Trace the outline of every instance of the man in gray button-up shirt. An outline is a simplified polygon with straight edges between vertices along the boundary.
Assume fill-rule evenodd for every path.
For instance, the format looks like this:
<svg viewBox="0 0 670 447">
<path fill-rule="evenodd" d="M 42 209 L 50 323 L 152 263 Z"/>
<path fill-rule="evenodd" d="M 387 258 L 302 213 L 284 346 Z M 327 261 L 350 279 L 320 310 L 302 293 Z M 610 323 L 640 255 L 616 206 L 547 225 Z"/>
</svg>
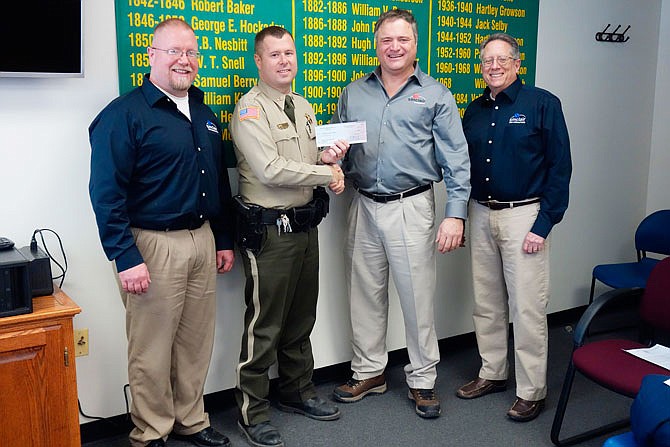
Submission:
<svg viewBox="0 0 670 447">
<path fill-rule="evenodd" d="M 367 121 L 368 143 L 352 145 L 343 163 L 345 174 L 357 190 L 349 211 L 346 250 L 346 269 L 353 333 L 352 379 L 334 390 L 335 399 L 352 403 L 368 395 L 386 391 L 384 372 L 387 361 L 385 341 L 388 313 L 388 279 L 390 269 L 399 295 L 404 319 L 410 364 L 405 367 L 410 399 L 414 400 L 416 412 L 423 417 L 437 417 L 440 413 L 440 405 L 434 390 L 439 353 L 434 325 L 433 308 L 436 283 L 436 249 L 443 253 L 457 249 L 463 242 L 463 231 L 470 188 L 470 167 L 466 143 L 456 102 L 448 89 L 421 71 L 416 61 L 417 41 L 416 21 L 408 10 L 391 10 L 381 15 L 375 26 L 375 38 L 380 66 L 373 72 L 347 86 L 341 95 L 333 122 Z M 444 218 L 435 232 L 435 209 L 432 183 L 444 179 L 448 195 Z"/>
</svg>

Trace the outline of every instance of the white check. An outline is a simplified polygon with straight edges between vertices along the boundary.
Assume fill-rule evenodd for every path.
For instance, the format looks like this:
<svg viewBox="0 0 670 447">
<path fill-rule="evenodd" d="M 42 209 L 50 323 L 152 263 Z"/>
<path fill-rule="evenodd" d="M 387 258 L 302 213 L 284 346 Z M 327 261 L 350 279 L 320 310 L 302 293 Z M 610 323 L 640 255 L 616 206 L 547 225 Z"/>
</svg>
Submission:
<svg viewBox="0 0 670 447">
<path fill-rule="evenodd" d="M 318 147 L 328 147 L 334 144 L 335 141 L 340 140 L 346 141 L 350 144 L 361 143 L 367 142 L 366 121 L 359 121 L 357 122 L 351 122 L 331 124 L 316 126 L 316 143 Z"/>
</svg>

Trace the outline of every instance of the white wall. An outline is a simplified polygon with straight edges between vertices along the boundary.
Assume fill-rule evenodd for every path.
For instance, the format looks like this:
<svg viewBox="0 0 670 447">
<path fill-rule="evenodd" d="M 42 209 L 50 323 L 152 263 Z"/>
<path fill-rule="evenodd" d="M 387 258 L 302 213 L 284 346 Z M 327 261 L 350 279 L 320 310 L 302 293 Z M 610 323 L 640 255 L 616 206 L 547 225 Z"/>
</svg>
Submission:
<svg viewBox="0 0 670 447">
<path fill-rule="evenodd" d="M 651 158 L 648 189 L 647 214 L 660 209 L 670 209 L 670 175 L 668 171 L 670 163 L 670 111 L 667 107 L 670 102 L 670 64 L 668 60 L 670 53 L 670 2 L 666 1 L 662 5 L 660 24 L 658 55 L 658 69 L 656 75 L 656 91 L 651 150 Z"/>
<path fill-rule="evenodd" d="M 563 223 L 556 227 L 552 257 L 553 281 L 551 310 L 560 310 L 583 303 L 588 293 L 592 266 L 599 263 L 634 260 L 633 231 L 646 212 L 647 190 L 658 46 L 658 32 L 661 1 L 632 2 L 624 0 L 606 1 L 555 0 L 540 2 L 537 74 L 537 85 L 548 88 L 561 98 L 571 138 L 573 162 L 570 204 Z M 613 25 L 610 30 L 622 23 L 621 31 L 631 24 L 627 43 L 604 43 L 595 41 L 594 34 L 604 29 L 608 23 Z M 663 83 L 655 88 L 663 90 Z"/>
<path fill-rule="evenodd" d="M 648 208 L 667 207 L 667 195 L 653 191 L 668 191 L 667 118 L 668 112 L 660 109 L 667 103 L 670 81 L 666 65 L 657 72 L 656 57 L 667 53 L 670 18 L 667 3 L 661 18 L 662 48 L 658 47 L 660 0 L 633 2 L 626 0 L 545 0 L 540 3 L 537 84 L 556 93 L 562 99 L 572 139 L 574 171 L 570 209 L 553 234 L 553 295 L 549 311 L 566 309 L 586 303 L 592 265 L 601 262 L 633 258 L 631 233 Z M 86 75 L 84 79 L 0 79 L 0 187 L 3 205 L 0 214 L 0 234 L 9 237 L 20 246 L 27 245 L 34 228 L 51 227 L 62 236 L 68 255 L 69 271 L 64 289 L 83 309 L 75 319 L 75 327 L 90 329 L 90 356 L 77 358 L 79 396 L 85 413 L 108 417 L 124 412 L 122 388 L 127 381 L 124 315 L 110 266 L 102 253 L 87 193 L 89 150 L 87 126 L 100 109 L 118 94 L 113 0 L 89 0 L 85 1 Z M 342 286 L 342 232 L 347 196 L 334 200 L 332 213 L 321 227 L 322 290 L 313 342 L 317 368 L 350 360 L 348 306 Z M 217 340 L 205 392 L 232 388 L 242 326 L 243 301 L 242 292 L 243 276 L 239 264 L 232 273 L 219 278 Z M 439 257 L 439 290 L 436 311 L 439 338 L 472 331 L 468 252 L 463 251 Z M 631 24 L 630 41 L 624 44 L 595 43 L 594 34 L 608 23 Z M 405 346 L 397 299 L 393 298 L 388 346 L 391 350 Z M 441 185 L 438 189 L 438 209 L 442 208 L 445 194 Z M 657 118 L 652 129 L 655 93 Z"/>
</svg>

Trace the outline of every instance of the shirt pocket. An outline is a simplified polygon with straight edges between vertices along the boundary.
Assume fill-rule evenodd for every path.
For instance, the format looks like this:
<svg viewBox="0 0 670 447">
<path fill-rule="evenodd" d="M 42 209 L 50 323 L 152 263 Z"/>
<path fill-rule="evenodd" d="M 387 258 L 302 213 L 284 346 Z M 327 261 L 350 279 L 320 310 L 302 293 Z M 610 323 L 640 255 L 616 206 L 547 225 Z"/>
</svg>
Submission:
<svg viewBox="0 0 670 447">
<path fill-rule="evenodd" d="M 530 124 L 522 124 L 510 123 L 505 126 L 504 133 L 504 142 L 512 142 L 516 150 L 526 153 L 535 153 L 540 152 L 542 148 L 541 133 L 539 129 Z"/>
<path fill-rule="evenodd" d="M 271 130 L 271 135 L 280 156 L 293 160 L 301 161 L 298 140 L 298 135 L 295 128 L 292 123 L 288 122 L 284 123 L 280 123 L 273 126 Z"/>
<path fill-rule="evenodd" d="M 412 139 L 421 136 L 432 140 L 433 124 L 436 113 L 435 103 L 419 103 L 407 101 L 402 106 L 395 109 L 394 114 L 387 118 L 386 117 L 381 120 L 383 126 L 385 122 L 394 122 L 394 130 L 399 137 L 407 136 Z M 442 125 L 447 125 L 443 122 Z"/>
</svg>

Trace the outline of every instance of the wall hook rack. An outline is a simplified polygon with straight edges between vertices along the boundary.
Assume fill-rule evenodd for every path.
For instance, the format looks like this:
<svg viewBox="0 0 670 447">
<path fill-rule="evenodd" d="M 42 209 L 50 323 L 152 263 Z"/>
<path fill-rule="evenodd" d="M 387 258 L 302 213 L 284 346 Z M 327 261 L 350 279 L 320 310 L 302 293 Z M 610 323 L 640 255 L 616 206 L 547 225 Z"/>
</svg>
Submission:
<svg viewBox="0 0 670 447">
<path fill-rule="evenodd" d="M 618 25 L 616 29 L 611 32 L 606 32 L 612 24 L 608 24 L 604 30 L 596 33 L 595 36 L 596 41 L 603 42 L 613 42 L 622 43 L 628 41 L 630 38 L 630 36 L 625 36 L 626 32 L 632 27 L 629 24 L 623 32 L 619 33 L 618 31 L 622 25 Z"/>
</svg>

